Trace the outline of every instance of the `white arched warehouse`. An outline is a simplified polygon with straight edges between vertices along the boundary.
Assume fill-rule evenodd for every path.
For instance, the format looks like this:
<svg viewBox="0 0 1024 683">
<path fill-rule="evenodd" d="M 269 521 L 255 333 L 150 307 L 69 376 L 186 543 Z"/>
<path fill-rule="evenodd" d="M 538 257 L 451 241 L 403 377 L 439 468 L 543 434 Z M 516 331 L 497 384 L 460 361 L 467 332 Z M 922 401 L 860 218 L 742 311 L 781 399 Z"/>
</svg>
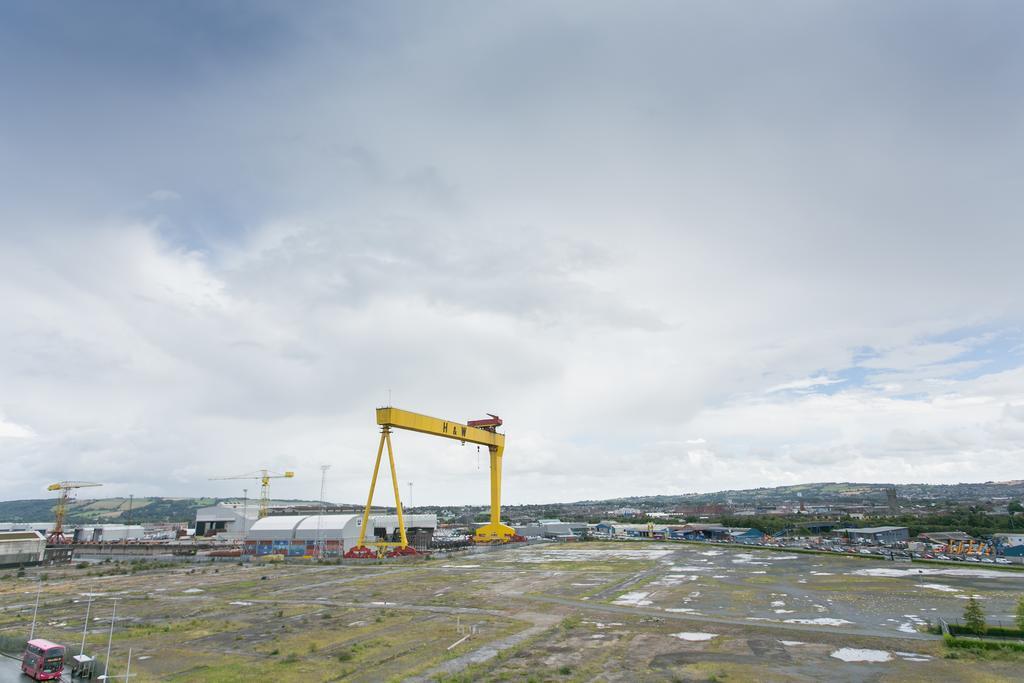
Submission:
<svg viewBox="0 0 1024 683">
<path fill-rule="evenodd" d="M 329 515 L 268 516 L 253 523 L 246 533 L 245 542 L 245 553 L 251 555 L 281 554 L 291 556 L 311 556 L 316 554 L 316 544 L 318 540 L 322 543 L 324 557 L 338 557 L 357 544 L 361 522 L 361 514 L 334 514 Z M 435 515 L 406 515 L 404 520 L 412 543 L 412 536 L 429 541 L 437 524 Z M 397 517 L 393 515 L 375 515 L 370 517 L 366 543 L 393 535 L 397 526 Z"/>
</svg>

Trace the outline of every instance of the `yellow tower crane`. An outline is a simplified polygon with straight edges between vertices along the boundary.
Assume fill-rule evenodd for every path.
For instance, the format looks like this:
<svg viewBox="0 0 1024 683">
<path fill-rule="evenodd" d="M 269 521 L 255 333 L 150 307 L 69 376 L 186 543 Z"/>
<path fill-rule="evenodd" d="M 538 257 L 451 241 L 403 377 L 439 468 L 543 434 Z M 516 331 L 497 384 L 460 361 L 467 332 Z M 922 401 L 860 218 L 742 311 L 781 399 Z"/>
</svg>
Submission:
<svg viewBox="0 0 1024 683">
<path fill-rule="evenodd" d="M 271 472 L 267 469 L 262 469 L 253 472 L 235 476 L 211 478 L 210 480 L 260 480 L 261 486 L 258 513 L 258 518 L 262 519 L 267 516 L 270 502 L 269 492 L 270 480 L 278 478 L 293 478 L 295 473 L 292 471 L 286 471 L 282 473 Z"/>
<path fill-rule="evenodd" d="M 54 528 L 47 538 L 47 542 L 53 544 L 61 544 L 68 543 L 68 539 L 63 535 L 63 526 L 69 501 L 72 500 L 72 491 L 79 488 L 103 486 L 97 483 L 74 481 L 61 481 L 48 486 L 47 491 L 61 491 L 56 505 L 54 509 L 55 515 L 55 523 Z"/>
<path fill-rule="evenodd" d="M 503 421 L 497 416 L 488 414 L 488 418 L 469 421 L 465 424 L 424 415 L 388 406 L 376 409 L 377 423 L 382 430 L 367 501 L 362 518 L 357 545 L 345 553 L 347 557 L 365 558 L 376 557 L 390 547 L 394 548 L 389 555 L 417 554 L 415 550 L 409 547 L 407 539 L 391 440 L 391 429 L 397 428 L 488 447 L 490 455 L 490 521 L 475 532 L 474 541 L 480 543 L 504 543 L 516 539 L 515 530 L 500 522 L 502 457 L 505 445 L 505 435 L 496 431 Z M 375 542 L 376 550 L 372 550 L 364 545 L 369 516 L 382 457 L 385 446 L 388 452 L 400 538 L 399 542 Z"/>
</svg>

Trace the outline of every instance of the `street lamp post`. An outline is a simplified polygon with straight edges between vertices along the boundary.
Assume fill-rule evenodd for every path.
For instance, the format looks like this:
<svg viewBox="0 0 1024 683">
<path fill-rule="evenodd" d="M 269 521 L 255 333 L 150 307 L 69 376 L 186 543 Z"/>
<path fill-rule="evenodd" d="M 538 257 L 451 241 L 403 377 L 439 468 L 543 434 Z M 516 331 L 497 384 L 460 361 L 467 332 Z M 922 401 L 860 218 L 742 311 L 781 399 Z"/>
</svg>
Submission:
<svg viewBox="0 0 1024 683">
<path fill-rule="evenodd" d="M 29 640 L 34 639 L 34 632 L 36 625 L 37 616 L 40 597 L 41 587 L 41 581 L 37 588 L 37 592 L 33 614 L 33 618 Z"/>
<path fill-rule="evenodd" d="M 108 638 L 108 647 L 104 664 L 104 671 L 103 678 L 106 680 L 109 669 L 109 665 L 112 642 L 112 637 L 116 615 L 116 603 L 120 598 L 113 598 L 114 602 L 110 628 Z"/>
<path fill-rule="evenodd" d="M 321 538 L 321 524 L 324 511 L 324 497 L 326 472 L 330 467 L 330 465 L 321 465 L 321 484 L 317 522 L 315 550 L 317 559 L 322 559 L 323 555 L 323 548 Z"/>
<path fill-rule="evenodd" d="M 83 627 L 83 631 L 81 644 L 80 651 L 80 656 L 84 654 L 84 647 L 88 628 L 89 620 L 89 616 L 92 602 L 94 598 L 90 595 L 87 605 L 87 609 L 85 617 L 85 622 Z"/>
<path fill-rule="evenodd" d="M 243 512 L 242 529 L 243 543 L 247 532 L 247 488 L 243 488 Z"/>
</svg>

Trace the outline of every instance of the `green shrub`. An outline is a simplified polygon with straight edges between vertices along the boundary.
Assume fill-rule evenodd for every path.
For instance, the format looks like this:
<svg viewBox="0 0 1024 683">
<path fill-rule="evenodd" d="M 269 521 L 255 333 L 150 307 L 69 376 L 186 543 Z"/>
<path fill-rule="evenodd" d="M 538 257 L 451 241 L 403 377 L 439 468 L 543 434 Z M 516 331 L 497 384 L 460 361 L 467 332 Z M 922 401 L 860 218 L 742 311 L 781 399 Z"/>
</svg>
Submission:
<svg viewBox="0 0 1024 683">
<path fill-rule="evenodd" d="M 1014 628 L 995 626 L 987 626 L 984 632 L 985 636 L 1013 638 L 1024 638 L 1024 631 Z M 957 624 L 950 624 L 948 627 L 951 634 L 955 636 L 962 635 L 975 635 L 974 631 L 965 626 Z"/>
<path fill-rule="evenodd" d="M 966 628 L 971 632 L 975 634 L 980 635 L 984 633 L 986 629 L 985 614 L 980 604 L 972 595 L 965 606 L 963 616 Z"/>
<path fill-rule="evenodd" d="M 987 651 L 1020 652 L 1024 652 L 1024 643 L 1020 643 L 1008 641 L 988 640 L 983 640 L 950 636 L 945 636 L 944 639 L 947 647 L 970 650 Z"/>
</svg>

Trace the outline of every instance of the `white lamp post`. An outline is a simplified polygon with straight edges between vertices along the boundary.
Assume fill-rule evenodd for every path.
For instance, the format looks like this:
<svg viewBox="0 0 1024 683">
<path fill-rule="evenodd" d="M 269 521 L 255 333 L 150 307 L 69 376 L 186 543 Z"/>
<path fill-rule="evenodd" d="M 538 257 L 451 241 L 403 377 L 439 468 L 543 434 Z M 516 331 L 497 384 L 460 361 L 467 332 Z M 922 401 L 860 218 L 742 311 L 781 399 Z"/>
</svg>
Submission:
<svg viewBox="0 0 1024 683">
<path fill-rule="evenodd" d="M 113 598 L 114 602 L 110 628 L 108 638 L 108 647 L 104 664 L 104 671 L 103 678 L 106 679 L 108 674 L 110 657 L 112 642 L 112 637 L 116 615 L 116 602 L 121 598 Z"/>
<path fill-rule="evenodd" d="M 321 527 L 322 517 L 324 513 L 324 497 L 326 472 L 330 467 L 330 465 L 321 465 L 321 485 L 319 503 L 319 507 L 317 519 L 317 526 L 315 548 L 315 554 L 318 559 L 322 559 L 323 555 L 323 550 L 321 538 Z"/>
</svg>

